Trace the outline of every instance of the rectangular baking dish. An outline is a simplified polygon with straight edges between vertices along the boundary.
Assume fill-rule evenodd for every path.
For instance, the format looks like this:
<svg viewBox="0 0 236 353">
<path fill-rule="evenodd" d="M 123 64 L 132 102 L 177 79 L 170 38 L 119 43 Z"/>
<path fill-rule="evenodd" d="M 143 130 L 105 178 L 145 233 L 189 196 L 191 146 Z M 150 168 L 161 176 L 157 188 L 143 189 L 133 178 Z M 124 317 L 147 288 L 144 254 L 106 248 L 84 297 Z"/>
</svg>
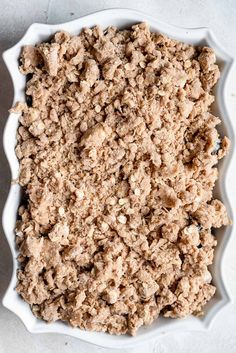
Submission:
<svg viewBox="0 0 236 353">
<path fill-rule="evenodd" d="M 221 199 L 225 204 L 232 219 L 232 207 L 235 202 L 230 194 L 230 186 L 227 182 L 226 171 L 233 154 L 234 146 L 234 135 L 227 106 L 227 82 L 234 60 L 222 50 L 211 31 L 207 28 L 197 28 L 193 29 L 181 28 L 162 23 L 155 19 L 143 13 L 128 9 L 109 9 L 86 16 L 73 21 L 57 25 L 41 24 L 36 23 L 31 25 L 24 36 L 15 46 L 4 52 L 3 57 L 12 79 L 14 88 L 14 96 L 13 103 L 25 100 L 25 77 L 18 71 L 18 61 L 22 46 L 48 40 L 56 31 L 64 30 L 76 35 L 84 27 L 90 27 L 97 24 L 105 28 L 111 24 L 120 28 L 126 28 L 136 23 L 145 21 L 149 23 L 152 31 L 161 32 L 175 39 L 194 45 L 208 45 L 216 51 L 217 61 L 221 69 L 221 76 L 215 91 L 216 101 L 213 107 L 214 113 L 222 118 L 222 122 L 219 133 L 228 135 L 232 143 L 231 152 L 219 164 L 219 179 L 215 188 L 215 196 Z M 16 276 L 17 264 L 17 250 L 15 246 L 15 239 L 14 228 L 21 196 L 21 189 L 18 184 L 12 183 L 3 214 L 3 228 L 10 247 L 13 259 L 13 271 L 9 286 L 3 299 L 3 305 L 17 315 L 23 322 L 28 330 L 33 333 L 47 333 L 52 332 L 70 335 L 99 346 L 114 348 L 124 348 L 131 347 L 157 337 L 165 332 L 180 330 L 203 330 L 208 328 L 219 311 L 231 302 L 230 296 L 225 285 L 224 274 L 222 270 L 223 256 L 227 244 L 231 236 L 233 227 L 224 227 L 215 232 L 218 242 L 214 263 L 212 267 L 213 282 L 217 288 L 216 296 L 205 306 L 205 314 L 202 318 L 190 317 L 183 319 L 167 319 L 160 317 L 150 326 L 141 328 L 136 337 L 124 336 L 114 336 L 104 333 L 90 332 L 71 327 L 61 322 L 49 324 L 35 318 L 31 312 L 29 305 L 21 299 L 15 290 L 17 280 Z M 18 177 L 18 161 L 15 154 L 16 136 L 18 125 L 18 120 L 15 115 L 10 114 L 4 131 L 4 147 L 11 171 L 12 181 Z M 230 169 L 230 173 L 234 172 Z"/>
</svg>

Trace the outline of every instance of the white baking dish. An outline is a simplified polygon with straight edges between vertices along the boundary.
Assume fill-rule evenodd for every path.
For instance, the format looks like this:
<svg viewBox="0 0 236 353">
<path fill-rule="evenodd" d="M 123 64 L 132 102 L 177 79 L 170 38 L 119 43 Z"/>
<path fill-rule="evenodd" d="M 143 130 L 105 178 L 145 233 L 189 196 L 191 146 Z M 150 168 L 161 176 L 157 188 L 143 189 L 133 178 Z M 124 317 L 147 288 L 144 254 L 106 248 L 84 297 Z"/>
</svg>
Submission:
<svg viewBox="0 0 236 353">
<path fill-rule="evenodd" d="M 104 28 L 110 25 L 114 25 L 120 28 L 128 27 L 138 22 L 145 21 L 149 23 L 152 31 L 159 31 L 173 38 L 195 45 L 208 45 L 214 48 L 217 56 L 217 61 L 221 68 L 221 77 L 216 89 L 216 102 L 213 108 L 223 121 L 220 128 L 220 132 L 229 136 L 232 142 L 231 152 L 219 165 L 220 175 L 215 190 L 215 195 L 225 203 L 232 219 L 231 207 L 235 203 L 230 194 L 225 192 L 229 189 L 226 176 L 226 172 L 234 147 L 234 136 L 226 102 L 226 95 L 229 73 L 233 63 L 233 59 L 222 50 L 209 29 L 205 28 L 188 29 L 171 26 L 160 22 L 154 18 L 133 10 L 123 9 L 111 9 L 92 14 L 67 23 L 55 25 L 41 24 L 32 24 L 22 39 L 12 48 L 4 52 L 3 57 L 10 73 L 14 87 L 14 101 L 25 101 L 25 77 L 18 71 L 18 59 L 23 45 L 32 44 L 46 40 L 57 31 L 64 30 L 76 35 L 84 27 L 90 27 L 96 24 L 100 25 Z M 124 336 L 113 336 L 108 334 L 83 331 L 77 328 L 72 328 L 61 322 L 49 324 L 35 318 L 31 312 L 29 305 L 22 300 L 15 290 L 16 283 L 17 255 L 14 230 L 18 207 L 20 202 L 21 192 L 19 185 L 12 183 L 3 214 L 3 226 L 11 251 L 13 259 L 13 273 L 10 283 L 3 300 L 3 305 L 20 317 L 28 330 L 33 333 L 47 333 L 52 332 L 70 335 L 100 346 L 115 348 L 130 347 L 154 338 L 163 333 L 175 330 L 202 330 L 208 328 L 218 312 L 231 301 L 225 286 L 222 268 L 223 253 L 232 233 L 232 227 L 225 227 L 215 232 L 218 242 L 214 264 L 212 267 L 213 281 L 217 288 L 217 292 L 215 296 L 208 304 L 205 309 L 205 314 L 203 318 L 189 317 L 182 320 L 158 318 L 151 326 L 140 329 L 136 337 Z M 16 143 L 16 132 L 18 125 L 18 120 L 15 114 L 10 114 L 6 126 L 4 134 L 4 149 L 10 165 L 13 181 L 18 175 L 18 162 L 14 150 Z"/>
</svg>

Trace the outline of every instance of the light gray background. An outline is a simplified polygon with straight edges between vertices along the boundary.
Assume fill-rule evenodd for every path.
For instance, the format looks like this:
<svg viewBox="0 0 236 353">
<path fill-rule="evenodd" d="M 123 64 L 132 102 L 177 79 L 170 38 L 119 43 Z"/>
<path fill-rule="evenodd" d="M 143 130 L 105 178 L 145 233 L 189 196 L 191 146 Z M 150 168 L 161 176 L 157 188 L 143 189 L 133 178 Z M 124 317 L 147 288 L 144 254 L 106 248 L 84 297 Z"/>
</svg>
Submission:
<svg viewBox="0 0 236 353">
<path fill-rule="evenodd" d="M 236 56 L 236 1 L 230 0 L 124 0 L 0 0 L 0 53 L 14 44 L 21 38 L 28 26 L 34 22 L 53 23 L 65 22 L 95 11 L 113 7 L 124 7 L 137 9 L 148 13 L 162 21 L 181 26 L 190 27 L 208 26 L 212 28 L 218 40 L 230 54 Z M 165 335 L 161 336 L 156 342 L 138 348 L 119 351 L 134 353 L 148 352 L 163 353 L 219 353 L 236 353 L 236 307 L 234 303 L 218 315 L 212 328 L 207 332 L 182 333 Z M 35 353 L 62 353 L 110 353 L 113 351 L 107 349 L 97 348 L 70 337 L 51 334 L 32 335 L 28 333 L 19 319 L 0 304 L 0 353 L 24 353 L 28 352 Z M 8 74 L 0 58 L 0 132 L 1 136 L 7 117 L 7 111 L 11 105 L 12 97 L 12 85 Z M 0 300 L 6 288 L 11 274 L 11 257 L 1 229 L 0 231 Z M 227 284 L 236 300 L 236 256 L 234 255 L 236 247 L 236 238 L 227 250 L 224 266 L 224 270 L 227 275 Z M 1 210 L 8 192 L 10 177 L 8 166 L 2 151 L 2 145 L 0 151 L 0 208 Z M 232 192 L 236 193 L 236 188 L 233 184 Z M 236 92 L 236 76 L 235 78 L 235 94 Z"/>
</svg>

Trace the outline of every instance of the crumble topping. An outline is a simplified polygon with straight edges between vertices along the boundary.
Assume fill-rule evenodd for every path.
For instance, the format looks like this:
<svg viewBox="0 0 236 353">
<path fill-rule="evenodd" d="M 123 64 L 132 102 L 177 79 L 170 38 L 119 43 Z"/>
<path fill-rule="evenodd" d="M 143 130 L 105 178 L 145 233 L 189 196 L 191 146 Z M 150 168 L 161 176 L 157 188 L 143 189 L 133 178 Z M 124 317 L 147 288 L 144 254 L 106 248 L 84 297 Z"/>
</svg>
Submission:
<svg viewBox="0 0 236 353">
<path fill-rule="evenodd" d="M 160 315 L 175 318 L 192 314 L 201 316 L 205 304 L 215 293 L 209 266 L 213 260 L 216 239 L 212 232 L 212 227 L 217 228 L 230 223 L 224 204 L 213 198 L 213 189 L 218 176 L 217 163 L 229 150 L 229 138 L 220 137 L 216 127 L 221 121 L 209 111 L 214 99 L 212 89 L 220 75 L 214 51 L 207 47 L 198 48 L 171 39 L 159 33 L 151 33 L 147 24 L 141 23 L 127 30 L 110 27 L 103 31 L 100 27 L 86 28 L 78 35 L 73 36 L 65 32 L 56 33 L 50 42 L 23 47 L 20 70 L 28 78 L 26 86 L 27 103 L 18 102 L 11 111 L 21 113 L 18 131 L 16 153 L 20 163 L 19 182 L 25 192 L 16 227 L 16 241 L 20 252 L 17 291 L 30 305 L 34 314 L 48 322 L 62 320 L 82 329 L 108 332 L 112 334 L 135 334 L 140 326 L 150 324 Z"/>
</svg>

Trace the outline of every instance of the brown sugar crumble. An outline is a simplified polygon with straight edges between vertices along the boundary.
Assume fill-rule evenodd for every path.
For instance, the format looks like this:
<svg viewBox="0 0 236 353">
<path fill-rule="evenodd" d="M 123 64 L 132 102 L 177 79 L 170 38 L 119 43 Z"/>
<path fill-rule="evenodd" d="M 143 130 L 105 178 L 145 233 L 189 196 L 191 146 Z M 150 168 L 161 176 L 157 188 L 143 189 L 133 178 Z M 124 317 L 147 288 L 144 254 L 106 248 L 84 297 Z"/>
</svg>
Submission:
<svg viewBox="0 0 236 353">
<path fill-rule="evenodd" d="M 103 31 L 100 27 L 86 28 L 78 35 L 73 36 L 65 32 L 56 33 L 50 42 L 24 47 L 21 56 L 20 71 L 27 76 L 26 92 L 28 103 L 17 103 L 11 111 L 21 113 L 18 131 L 16 153 L 20 163 L 19 182 L 24 192 L 16 228 L 16 240 L 19 250 L 18 291 L 37 317 L 47 321 L 62 320 L 82 329 L 108 332 L 112 334 L 135 334 L 140 326 L 150 324 L 160 315 L 176 318 L 191 314 L 201 315 L 205 305 L 215 293 L 209 266 L 213 260 L 216 239 L 211 228 L 230 224 L 226 209 L 221 201 L 213 198 L 213 189 L 218 176 L 217 163 L 229 150 L 229 138 L 219 136 L 216 126 L 221 121 L 209 111 L 214 98 L 212 90 L 220 75 L 214 51 L 207 47 L 194 47 L 150 31 L 147 24 L 141 23 L 127 30 L 110 27 Z"/>
</svg>

